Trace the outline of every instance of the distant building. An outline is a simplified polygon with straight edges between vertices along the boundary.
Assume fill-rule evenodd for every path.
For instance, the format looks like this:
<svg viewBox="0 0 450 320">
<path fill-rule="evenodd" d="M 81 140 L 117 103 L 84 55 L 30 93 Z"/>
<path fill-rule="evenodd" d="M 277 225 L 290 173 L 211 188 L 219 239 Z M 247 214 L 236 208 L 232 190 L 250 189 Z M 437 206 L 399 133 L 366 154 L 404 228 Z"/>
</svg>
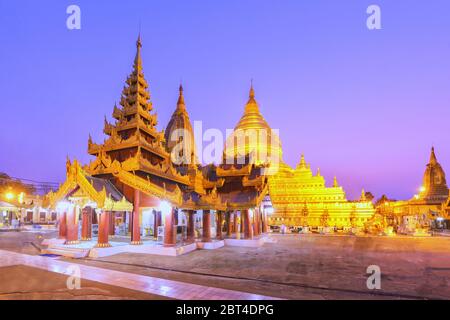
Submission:
<svg viewBox="0 0 450 320">
<path fill-rule="evenodd" d="M 418 229 L 450 228 L 448 217 L 449 199 L 449 189 L 446 182 L 445 173 L 438 161 L 433 147 L 431 151 L 430 160 L 426 167 L 420 192 L 411 199 L 406 201 L 399 201 L 380 204 L 379 209 L 394 216 L 400 233 L 411 233 Z"/>
</svg>

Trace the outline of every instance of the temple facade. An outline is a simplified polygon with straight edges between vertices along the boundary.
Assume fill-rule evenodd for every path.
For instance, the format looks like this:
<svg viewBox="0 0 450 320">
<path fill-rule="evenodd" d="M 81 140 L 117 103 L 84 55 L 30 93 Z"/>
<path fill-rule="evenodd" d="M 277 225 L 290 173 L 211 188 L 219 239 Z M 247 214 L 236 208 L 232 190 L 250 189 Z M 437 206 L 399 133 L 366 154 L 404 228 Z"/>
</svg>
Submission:
<svg viewBox="0 0 450 320">
<path fill-rule="evenodd" d="M 267 180 L 261 173 L 264 165 L 249 164 L 227 164 L 202 166 L 197 160 L 194 138 L 181 86 L 176 108 L 165 131 L 157 131 L 157 115 L 153 111 L 148 84 L 144 77 L 141 54 L 142 43 L 139 36 L 136 45 L 136 54 L 131 74 L 127 77 L 120 101 L 120 106 L 113 106 L 112 121 L 104 120 L 105 141 L 96 144 L 89 135 L 88 151 L 95 159 L 83 167 L 78 161 L 67 160 L 67 179 L 56 192 L 50 192 L 44 199 L 45 206 L 58 211 L 59 236 L 67 244 L 74 244 L 97 237 L 97 247 L 110 247 L 110 238 L 116 236 L 129 236 L 131 245 L 141 245 L 143 239 L 154 238 L 169 247 L 179 243 L 199 241 L 203 243 L 230 238 L 251 239 L 266 231 L 268 223 L 267 211 L 262 204 L 268 188 Z"/>
</svg>

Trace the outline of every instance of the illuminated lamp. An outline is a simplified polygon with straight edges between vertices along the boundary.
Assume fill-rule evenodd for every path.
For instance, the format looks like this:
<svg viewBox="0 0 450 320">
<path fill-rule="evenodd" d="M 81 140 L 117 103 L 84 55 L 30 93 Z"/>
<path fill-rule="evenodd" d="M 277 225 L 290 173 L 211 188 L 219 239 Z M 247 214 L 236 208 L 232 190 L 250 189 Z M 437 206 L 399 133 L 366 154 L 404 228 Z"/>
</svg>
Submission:
<svg viewBox="0 0 450 320">
<path fill-rule="evenodd" d="M 6 199 L 8 200 L 12 200 L 14 198 L 14 194 L 11 192 L 7 192 L 5 195 Z"/>
</svg>

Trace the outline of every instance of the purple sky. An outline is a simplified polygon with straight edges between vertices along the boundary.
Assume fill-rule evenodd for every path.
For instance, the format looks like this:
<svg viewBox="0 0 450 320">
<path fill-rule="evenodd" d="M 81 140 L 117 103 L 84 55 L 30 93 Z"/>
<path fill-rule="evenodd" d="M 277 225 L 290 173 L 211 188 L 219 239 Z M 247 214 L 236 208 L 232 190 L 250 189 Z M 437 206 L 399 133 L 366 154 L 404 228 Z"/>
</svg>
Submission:
<svg viewBox="0 0 450 320">
<path fill-rule="evenodd" d="M 432 143 L 436 148 L 437 156 L 444 169 L 450 172 L 450 2 L 446 0 L 395 1 L 365 0 L 266 1 L 262 0 L 116 1 L 49 0 L 45 1 L 0 0 L 0 69 L 1 107 L 0 136 L 0 170 L 14 176 L 43 181 L 63 181 L 65 174 L 65 156 L 75 157 L 85 163 L 91 158 L 86 153 L 88 133 L 98 142 L 102 141 L 103 116 L 110 117 L 114 103 L 119 100 L 124 82 L 131 69 L 138 29 L 141 22 L 144 69 L 161 129 L 166 125 L 175 107 L 179 82 L 183 81 L 187 106 L 192 120 L 203 120 L 203 128 L 233 128 L 242 114 L 252 77 L 262 113 L 271 126 L 279 129 L 286 163 L 295 165 L 303 152 L 313 168 L 319 167 L 330 185 L 335 174 L 350 198 L 358 197 L 362 187 L 379 197 L 383 192 L 394 198 L 408 198 L 418 191 Z M 371 4 L 381 5 L 383 30 L 369 31 L 366 27 L 366 7 Z M 71 4 L 80 5 L 82 15 L 82 30 L 66 29 L 66 7 Z"/>
</svg>

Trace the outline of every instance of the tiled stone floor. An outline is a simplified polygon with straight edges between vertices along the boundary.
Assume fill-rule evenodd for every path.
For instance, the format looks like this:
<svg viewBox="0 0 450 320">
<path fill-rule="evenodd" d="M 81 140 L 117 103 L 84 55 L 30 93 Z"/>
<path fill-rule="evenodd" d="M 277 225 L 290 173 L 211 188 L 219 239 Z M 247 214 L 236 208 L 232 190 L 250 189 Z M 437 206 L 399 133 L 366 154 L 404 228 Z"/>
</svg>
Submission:
<svg viewBox="0 0 450 320">
<path fill-rule="evenodd" d="M 0 250 L 0 267 L 19 265 L 23 265 L 69 276 L 71 272 L 69 267 L 78 266 L 80 269 L 81 278 L 86 280 L 147 293 L 175 299 L 190 299 L 201 300 L 205 299 L 238 300 L 256 300 L 277 299 L 272 297 L 230 290 L 199 285 L 164 279 L 140 275 L 77 264 L 70 262 L 56 260 L 45 257 L 28 255 L 7 251 Z"/>
<path fill-rule="evenodd" d="M 209 251 L 197 251 L 178 257 L 160 257 L 154 259 L 144 255 L 132 253 L 115 255 L 97 260 L 84 261 L 85 264 L 157 277 L 222 288 L 290 299 L 403 299 L 407 298 L 440 299 L 450 299 L 450 237 L 413 238 L 409 237 L 371 237 L 304 235 L 272 235 L 276 243 L 266 243 L 263 247 L 257 248 L 227 247 Z M 378 265 L 381 269 L 381 290 L 368 290 L 366 283 L 368 276 L 366 270 L 369 265 Z"/>
</svg>

